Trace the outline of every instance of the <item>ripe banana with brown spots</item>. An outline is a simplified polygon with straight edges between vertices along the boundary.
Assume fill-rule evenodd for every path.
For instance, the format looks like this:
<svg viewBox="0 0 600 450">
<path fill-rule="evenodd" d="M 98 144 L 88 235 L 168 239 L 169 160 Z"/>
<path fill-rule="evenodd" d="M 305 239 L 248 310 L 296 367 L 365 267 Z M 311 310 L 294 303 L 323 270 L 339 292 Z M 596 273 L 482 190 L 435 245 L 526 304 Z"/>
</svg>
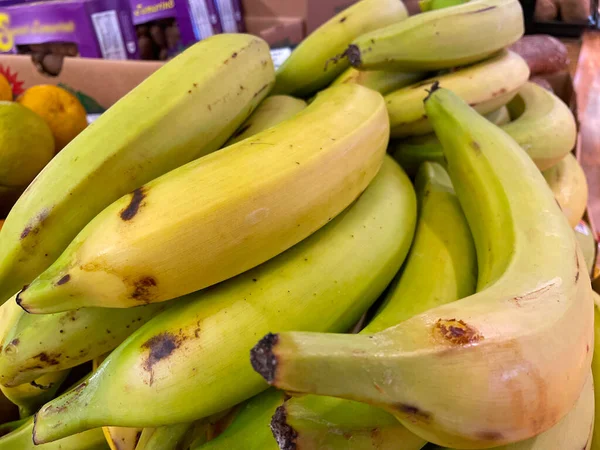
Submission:
<svg viewBox="0 0 600 450">
<path fill-rule="evenodd" d="M 545 432 L 561 421 L 575 405 L 589 376 L 594 343 L 593 304 L 590 279 L 573 231 L 536 166 L 515 141 L 472 109 L 456 95 L 445 89 L 434 89 L 426 101 L 427 113 L 443 146 L 449 173 L 474 237 L 479 267 L 477 293 L 455 302 L 435 308 L 372 336 L 289 332 L 266 335 L 253 350 L 250 358 L 255 368 L 270 384 L 287 391 L 349 398 L 382 407 L 396 416 L 410 431 L 435 444 L 460 449 L 487 448 L 519 442 Z"/>
<path fill-rule="evenodd" d="M 504 50 L 490 58 L 471 66 L 459 68 L 455 71 L 437 76 L 390 93 L 385 98 L 390 119 L 391 133 L 392 137 L 396 138 L 427 134 L 431 132 L 432 128 L 423 104 L 424 99 L 435 81 L 453 91 L 482 114 L 490 113 L 507 104 L 527 81 L 529 77 L 529 69 L 526 62 L 518 54 Z"/>
<path fill-rule="evenodd" d="M 293 118 L 245 140 L 181 167 L 145 185 L 111 205 L 90 222 L 55 263 L 17 295 L 17 303 L 30 313 L 50 313 L 90 306 L 124 308 L 168 300 L 213 285 L 261 264 L 302 240 L 330 221 L 361 194 L 381 167 L 389 138 L 389 123 L 383 98 L 379 93 L 361 86 L 344 84 L 322 91 L 311 104 Z"/>
<path fill-rule="evenodd" d="M 114 201 L 158 176 L 220 148 L 268 93 L 274 83 L 274 70 L 267 43 L 258 37 L 242 34 L 220 34 L 197 43 L 167 63 L 115 104 L 57 155 L 34 180 L 13 207 L 0 233 L 0 303 L 5 301 L 40 274 L 54 262 L 89 221 Z"/>
</svg>

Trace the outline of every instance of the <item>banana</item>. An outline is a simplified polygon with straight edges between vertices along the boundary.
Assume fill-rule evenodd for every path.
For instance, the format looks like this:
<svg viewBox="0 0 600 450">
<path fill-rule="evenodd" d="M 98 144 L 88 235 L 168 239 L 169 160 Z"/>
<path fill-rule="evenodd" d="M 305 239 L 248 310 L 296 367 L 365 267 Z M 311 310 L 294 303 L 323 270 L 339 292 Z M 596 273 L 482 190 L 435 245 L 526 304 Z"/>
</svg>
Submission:
<svg viewBox="0 0 600 450">
<path fill-rule="evenodd" d="M 470 230 L 448 176 L 441 166 L 433 163 L 424 163 L 415 181 L 418 204 L 418 218 L 414 241 L 403 269 L 390 285 L 388 292 L 374 318 L 361 333 L 365 334 L 376 333 L 439 305 L 451 302 L 471 294 L 475 291 L 477 268 L 475 250 Z M 401 442 L 403 450 L 417 450 L 426 444 L 424 440 L 407 430 L 391 415 L 373 407 L 345 400 L 308 395 L 288 401 L 273 420 L 272 425 L 281 449 L 306 448 L 342 448 L 350 450 L 384 448 L 392 449 Z M 426 274 L 436 273 L 434 283 Z"/>
<path fill-rule="evenodd" d="M 280 391 L 269 389 L 244 403 L 227 429 L 216 438 L 200 445 L 192 445 L 189 450 L 231 450 L 235 449 L 254 450 L 278 450 L 278 446 L 269 427 L 270 421 L 277 407 L 281 405 L 285 399 L 286 395 Z"/>
<path fill-rule="evenodd" d="M 11 387 L 31 382 L 46 374 L 71 368 L 98 357 L 112 350 L 155 315 L 169 307 L 173 302 L 168 302 L 146 305 L 134 308 L 116 310 L 104 308 L 83 308 L 67 312 L 43 315 L 33 315 L 25 313 L 12 299 L 0 306 L 0 331 L 2 329 L 0 357 L 0 384 Z"/>
<path fill-rule="evenodd" d="M 100 429 L 95 429 L 71 436 L 65 438 L 51 443 L 40 445 L 34 445 L 32 438 L 32 434 L 34 426 L 34 418 L 29 418 L 23 425 L 10 433 L 0 438 L 0 450 L 110 450 Z"/>
<path fill-rule="evenodd" d="M 404 20 L 409 15 L 403 2 L 396 0 L 362 0 L 340 12 L 313 32 L 296 47 L 290 56 L 278 69 L 276 75 L 276 83 L 273 90 L 273 94 L 286 94 L 304 97 L 324 88 L 349 66 L 348 61 L 342 55 L 349 43 L 360 35 L 378 28 Z"/>
<path fill-rule="evenodd" d="M 594 386 L 596 394 L 595 399 L 595 405 L 596 417 L 600 412 L 600 295 L 594 291 L 593 295 L 594 307 L 594 354 L 592 362 L 592 370 L 594 381 Z M 596 420 L 594 425 L 591 443 L 590 450 L 600 450 L 600 420 Z"/>
<path fill-rule="evenodd" d="M 290 118 L 302 110 L 307 106 L 305 101 L 284 95 L 274 95 L 266 98 L 232 136 L 227 142 L 225 146 L 231 145 L 245 139 L 282 122 Z"/>
<path fill-rule="evenodd" d="M 174 450 L 179 449 L 187 434 L 193 426 L 191 423 L 184 423 L 182 424 L 178 424 L 156 428 L 145 428 L 135 449 L 136 450 Z"/>
<path fill-rule="evenodd" d="M 549 429 L 560 421 L 574 406 L 589 375 L 593 342 L 593 306 L 590 280 L 573 232 L 538 169 L 515 141 L 472 109 L 456 95 L 445 89 L 434 89 L 426 101 L 427 112 L 443 145 L 450 175 L 474 237 L 479 267 L 477 293 L 452 303 L 435 308 L 375 335 L 342 335 L 299 332 L 284 332 L 264 337 L 251 352 L 252 365 L 271 385 L 293 392 L 335 396 L 366 402 L 385 408 L 417 435 L 438 445 L 461 449 L 494 447 L 528 439 Z"/>
<path fill-rule="evenodd" d="M 541 434 L 530 439 L 513 444 L 494 448 L 497 450 L 587 450 L 591 444 L 591 435 L 593 430 L 595 414 L 594 386 L 593 377 L 590 375 L 577 402 L 572 410 L 556 425 L 549 430 Z M 436 446 L 432 446 L 430 450 L 451 450 L 446 448 Z"/>
<path fill-rule="evenodd" d="M 382 70 L 413 71 L 436 70 L 456 67 L 480 61 L 517 41 L 524 34 L 524 22 L 522 9 L 518 0 L 476 0 L 461 5 L 415 15 L 401 22 L 384 27 L 356 38 L 348 48 L 345 53 L 352 66 L 364 70 Z"/>
<path fill-rule="evenodd" d="M 31 419 L 31 417 L 27 417 L 27 418 L 15 420 L 10 422 L 4 423 L 0 425 L 0 437 L 1 437 L 14 431 L 23 425 Z"/>
<path fill-rule="evenodd" d="M 404 72 L 382 71 L 360 71 L 354 68 L 349 68 L 335 79 L 332 85 L 347 83 L 352 83 L 361 85 L 377 91 L 384 95 L 404 87 L 415 83 L 424 78 L 425 74 L 421 72 Z"/>
<path fill-rule="evenodd" d="M 594 269 L 596 257 L 597 244 L 592 231 L 588 224 L 582 220 L 575 226 L 575 235 L 583 254 L 590 276 L 592 276 Z"/>
<path fill-rule="evenodd" d="M 521 87 L 513 100 L 506 105 L 513 121 L 500 127 L 509 135 L 527 152 L 540 170 L 546 170 L 558 163 L 574 148 L 577 134 L 576 122 L 572 113 L 566 104 L 562 100 L 552 93 L 531 82 L 527 82 Z M 391 146 L 394 157 L 409 173 L 422 162 L 426 160 L 438 162 L 443 162 L 443 154 L 441 145 L 435 135 L 424 137 L 418 137 L 403 141 L 396 141 Z"/>
<path fill-rule="evenodd" d="M 383 166 L 371 184 L 353 205 L 320 230 L 281 255 L 231 280 L 181 299 L 172 307 L 142 327 L 112 353 L 92 376 L 77 388 L 47 404 L 37 413 L 35 436 L 38 443 L 54 440 L 85 429 L 99 426 L 152 427 L 196 420 L 237 404 L 268 388 L 247 363 L 247 354 L 258 336 L 274 328 L 333 331 L 346 331 L 375 300 L 398 271 L 410 247 L 416 221 L 416 200 L 412 185 L 404 173 L 391 158 L 386 157 Z M 94 409 L 86 406 L 93 401 Z"/>
<path fill-rule="evenodd" d="M 421 12 L 426 12 L 445 8 L 449 7 L 463 4 L 468 2 L 470 0 L 420 0 L 419 5 Z"/>
<path fill-rule="evenodd" d="M 492 113 L 485 114 L 485 117 L 491 122 L 498 126 L 506 125 L 506 124 L 510 123 L 511 119 L 510 114 L 507 107 L 503 106 L 495 111 L 490 112 Z"/>
<path fill-rule="evenodd" d="M 274 82 L 274 71 L 267 43 L 256 37 L 240 34 L 221 34 L 199 42 L 166 64 L 114 105 L 56 156 L 35 179 L 12 209 L 0 234 L 0 302 L 4 301 L 36 277 L 54 262 L 88 222 L 115 200 L 151 180 L 175 168 L 218 149 L 241 124 L 268 93 Z"/>
<path fill-rule="evenodd" d="M 44 375 L 34 381 L 13 387 L 0 386 L 2 393 L 13 403 L 18 406 L 21 419 L 34 415 L 42 405 L 53 399 L 65 379 L 69 373 L 69 369 L 64 371 L 52 372 Z"/>
<path fill-rule="evenodd" d="M 588 194 L 588 188 L 586 176 L 582 168 L 573 154 L 569 153 L 556 165 L 542 172 L 542 174 L 548 183 L 557 201 L 567 218 L 572 227 L 576 227 L 583 217 L 587 206 Z"/>
<path fill-rule="evenodd" d="M 135 450 L 138 442 L 142 433 L 142 428 L 102 427 L 103 434 L 111 450 Z M 108 355 L 107 353 L 98 357 L 93 360 L 93 370 L 95 371 Z"/>
<path fill-rule="evenodd" d="M 454 91 L 479 112 L 485 115 L 507 104 L 529 78 L 529 69 L 526 62 L 518 54 L 505 50 L 491 58 L 474 65 L 462 68 L 450 73 L 443 74 L 396 91 L 386 95 L 385 99 L 390 119 L 391 135 L 396 138 L 430 133 L 432 128 L 424 107 L 423 100 L 427 94 L 426 90 L 430 89 L 436 81 Z"/>
<path fill-rule="evenodd" d="M 262 263 L 289 248 L 323 226 L 358 197 L 380 168 L 389 138 L 389 124 L 382 95 L 359 85 L 341 85 L 322 91 L 311 104 L 292 119 L 227 148 L 174 170 L 115 202 L 90 222 L 55 263 L 17 296 L 17 303 L 30 313 L 48 313 L 92 306 L 124 308 L 171 299 L 223 281 Z"/>
</svg>

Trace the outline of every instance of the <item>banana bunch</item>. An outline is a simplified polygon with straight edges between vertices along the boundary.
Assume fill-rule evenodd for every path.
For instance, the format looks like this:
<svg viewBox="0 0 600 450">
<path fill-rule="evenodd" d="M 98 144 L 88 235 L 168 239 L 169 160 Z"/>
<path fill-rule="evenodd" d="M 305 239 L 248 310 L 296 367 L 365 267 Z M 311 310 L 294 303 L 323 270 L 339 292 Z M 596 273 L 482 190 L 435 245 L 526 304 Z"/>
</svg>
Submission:
<svg viewBox="0 0 600 450">
<path fill-rule="evenodd" d="M 600 371 L 600 301 L 590 284 L 597 244 L 584 218 L 588 197 L 586 176 L 572 153 L 578 132 L 573 114 L 559 98 L 529 81 L 529 68 L 523 59 L 506 48 L 523 36 L 523 14 L 518 0 L 423 0 L 421 14 L 410 16 L 399 0 L 360 0 L 314 31 L 275 73 L 266 42 L 246 34 L 224 34 L 199 42 L 171 61 L 117 103 L 50 162 L 17 202 L 0 233 L 0 426 L 0 449 L 125 450 L 448 450 L 498 448 L 505 450 L 575 450 L 600 448 L 600 427 L 595 420 Z"/>
</svg>

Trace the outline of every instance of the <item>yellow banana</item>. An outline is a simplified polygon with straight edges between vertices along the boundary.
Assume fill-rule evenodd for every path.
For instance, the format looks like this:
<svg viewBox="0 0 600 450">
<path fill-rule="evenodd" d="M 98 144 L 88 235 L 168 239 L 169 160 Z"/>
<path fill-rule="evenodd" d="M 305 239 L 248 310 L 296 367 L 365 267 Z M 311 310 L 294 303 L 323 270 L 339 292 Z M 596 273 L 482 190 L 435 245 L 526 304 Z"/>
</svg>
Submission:
<svg viewBox="0 0 600 450">
<path fill-rule="evenodd" d="M 512 444 L 495 448 L 495 450 L 587 450 L 591 444 L 595 415 L 595 398 L 593 377 L 590 374 L 581 394 L 572 410 L 556 425 L 549 430 L 539 435 L 527 440 Z M 450 450 L 441 447 L 433 446 L 430 450 Z"/>
<path fill-rule="evenodd" d="M 500 127 L 513 138 L 530 156 L 540 170 L 545 170 L 553 166 L 562 159 L 574 148 L 577 132 L 575 119 L 569 108 L 557 96 L 533 83 L 527 82 L 519 90 L 516 96 L 507 105 L 512 121 Z M 391 146 L 394 157 L 409 173 L 414 173 L 420 164 L 424 161 L 443 162 L 442 146 L 434 135 L 422 136 L 406 140 L 394 142 Z"/>
<path fill-rule="evenodd" d="M 572 153 L 568 153 L 558 164 L 542 172 L 551 189 L 554 194 L 557 201 L 573 228 L 578 224 L 583 217 L 587 206 L 588 194 L 588 188 L 586 176 L 582 168 L 575 157 Z"/>
<path fill-rule="evenodd" d="M 590 276 L 592 276 L 595 264 L 596 258 L 597 244 L 590 226 L 586 222 L 582 220 L 575 226 L 575 235 L 582 251 Z"/>
<path fill-rule="evenodd" d="M 292 119 L 218 152 L 188 164 L 147 184 L 109 206 L 84 229 L 55 263 L 17 296 L 17 301 L 27 312 L 38 313 L 58 312 L 86 306 L 129 307 L 166 300 L 201 289 L 237 275 L 275 256 L 308 236 L 332 219 L 360 195 L 380 168 L 389 138 L 389 124 L 382 95 L 359 85 L 341 85 L 322 91 L 311 104 Z"/>
<path fill-rule="evenodd" d="M 15 430 L 1 437 L 0 438 L 0 449 L 3 450 L 110 450 L 100 429 L 95 429 L 76 434 L 51 443 L 40 445 L 33 444 L 32 436 L 34 424 L 34 419 L 30 418 L 25 423 Z"/>
<path fill-rule="evenodd" d="M 253 113 L 240 127 L 227 142 L 225 146 L 231 145 L 245 139 L 282 122 L 292 117 L 306 107 L 305 101 L 284 95 L 276 95 L 265 98 Z"/>
<path fill-rule="evenodd" d="M 515 141 L 476 112 L 451 91 L 434 88 L 426 101 L 427 113 L 443 146 L 449 173 L 474 237 L 479 265 L 477 293 L 452 303 L 435 308 L 372 336 L 289 332 L 267 335 L 251 352 L 252 365 L 272 385 L 293 392 L 335 396 L 366 402 L 383 407 L 395 415 L 410 431 L 435 444 L 460 449 L 486 448 L 508 444 L 531 438 L 553 427 L 573 408 L 589 375 L 593 346 L 593 306 L 590 279 L 573 232 L 538 169 Z"/>
<path fill-rule="evenodd" d="M 524 23 L 522 9 L 519 0 L 474 0 L 461 5 L 415 15 L 402 22 L 384 27 L 356 38 L 345 52 L 352 65 L 363 70 L 371 70 L 375 69 L 405 71 L 439 70 L 469 64 L 479 61 L 517 41 L 524 34 Z"/>
<path fill-rule="evenodd" d="M 423 101 L 427 94 L 427 90 L 437 81 L 442 85 L 454 91 L 481 114 L 487 114 L 507 104 L 529 78 L 529 69 L 525 61 L 518 54 L 508 51 L 503 51 L 498 54 L 480 63 L 429 79 L 388 94 L 385 98 L 390 119 L 391 135 L 397 138 L 430 133 L 432 128 L 424 108 Z"/>
<path fill-rule="evenodd" d="M 0 388 L 5 397 L 18 406 L 21 419 L 34 415 L 41 406 L 54 398 L 61 385 L 69 373 L 69 370 L 54 372 L 43 375 L 34 381 L 13 387 L 8 387 L 0 385 Z"/>
<path fill-rule="evenodd" d="M 424 78 L 425 74 L 421 72 L 406 72 L 384 71 L 360 71 L 354 68 L 349 68 L 335 79 L 332 85 L 347 83 L 352 83 L 361 85 L 377 91 L 384 95 L 401 88 L 412 84 Z"/>
<path fill-rule="evenodd" d="M 146 324 L 109 355 L 97 371 L 77 388 L 45 405 L 36 416 L 35 442 L 47 442 L 92 427 L 103 426 L 150 427 L 189 422 L 231 407 L 266 389 L 267 385 L 252 370 L 247 361 L 248 353 L 257 337 L 273 328 L 338 331 L 348 330 L 381 293 L 401 266 L 411 244 L 416 220 L 416 201 L 412 184 L 392 159 L 386 156 L 383 166 L 368 188 L 353 205 L 321 229 L 289 250 L 260 266 L 213 287 L 178 300 L 175 305 Z M 93 401 L 93 409 L 86 405 Z"/>
<path fill-rule="evenodd" d="M 349 43 L 358 36 L 381 27 L 401 21 L 409 15 L 402 1 L 396 0 L 361 0 L 333 17 L 313 32 L 296 47 L 290 56 L 277 70 L 274 94 L 286 94 L 304 97 L 324 88 L 348 67 L 348 61 L 341 56 Z"/>
<path fill-rule="evenodd" d="M 12 209 L 0 234 L 0 302 L 4 301 L 36 277 L 53 263 L 88 222 L 114 201 L 145 183 L 177 167 L 218 149 L 241 124 L 268 93 L 274 82 L 274 71 L 267 43 L 256 37 L 240 34 L 221 34 L 197 43 L 165 65 L 114 105 L 56 156 L 35 179 Z"/>
</svg>

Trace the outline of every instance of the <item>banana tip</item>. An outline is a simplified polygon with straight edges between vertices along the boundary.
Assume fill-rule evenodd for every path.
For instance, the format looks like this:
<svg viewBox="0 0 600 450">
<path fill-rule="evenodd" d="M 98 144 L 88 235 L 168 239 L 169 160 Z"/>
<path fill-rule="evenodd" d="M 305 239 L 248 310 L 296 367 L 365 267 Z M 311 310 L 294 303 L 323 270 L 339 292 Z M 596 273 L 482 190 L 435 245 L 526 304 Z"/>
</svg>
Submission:
<svg viewBox="0 0 600 450">
<path fill-rule="evenodd" d="M 250 358 L 253 369 L 263 377 L 270 384 L 274 381 L 277 365 L 277 359 L 273 352 L 273 348 L 277 343 L 279 338 L 277 334 L 269 333 L 259 341 L 251 351 Z"/>
<path fill-rule="evenodd" d="M 297 433 L 287 422 L 286 406 L 282 405 L 277 408 L 271 420 L 271 430 L 281 450 L 296 450 L 296 443 Z"/>
<path fill-rule="evenodd" d="M 350 63 L 353 67 L 360 67 L 362 63 L 361 54 L 359 47 L 355 45 L 352 44 L 348 46 L 349 47 L 345 50 L 344 54 L 347 58 Z"/>
<path fill-rule="evenodd" d="M 24 304 L 23 306 L 23 301 L 22 296 L 23 292 L 28 288 L 28 285 L 25 285 L 18 293 L 16 296 L 16 302 L 25 312 L 30 313 L 30 312 Z"/>
<path fill-rule="evenodd" d="M 424 100 L 424 103 L 426 103 L 430 98 L 433 93 L 440 89 L 440 83 L 438 80 L 434 81 L 434 82 L 429 90 L 426 89 L 426 92 L 428 92 L 428 94 Z"/>
</svg>

